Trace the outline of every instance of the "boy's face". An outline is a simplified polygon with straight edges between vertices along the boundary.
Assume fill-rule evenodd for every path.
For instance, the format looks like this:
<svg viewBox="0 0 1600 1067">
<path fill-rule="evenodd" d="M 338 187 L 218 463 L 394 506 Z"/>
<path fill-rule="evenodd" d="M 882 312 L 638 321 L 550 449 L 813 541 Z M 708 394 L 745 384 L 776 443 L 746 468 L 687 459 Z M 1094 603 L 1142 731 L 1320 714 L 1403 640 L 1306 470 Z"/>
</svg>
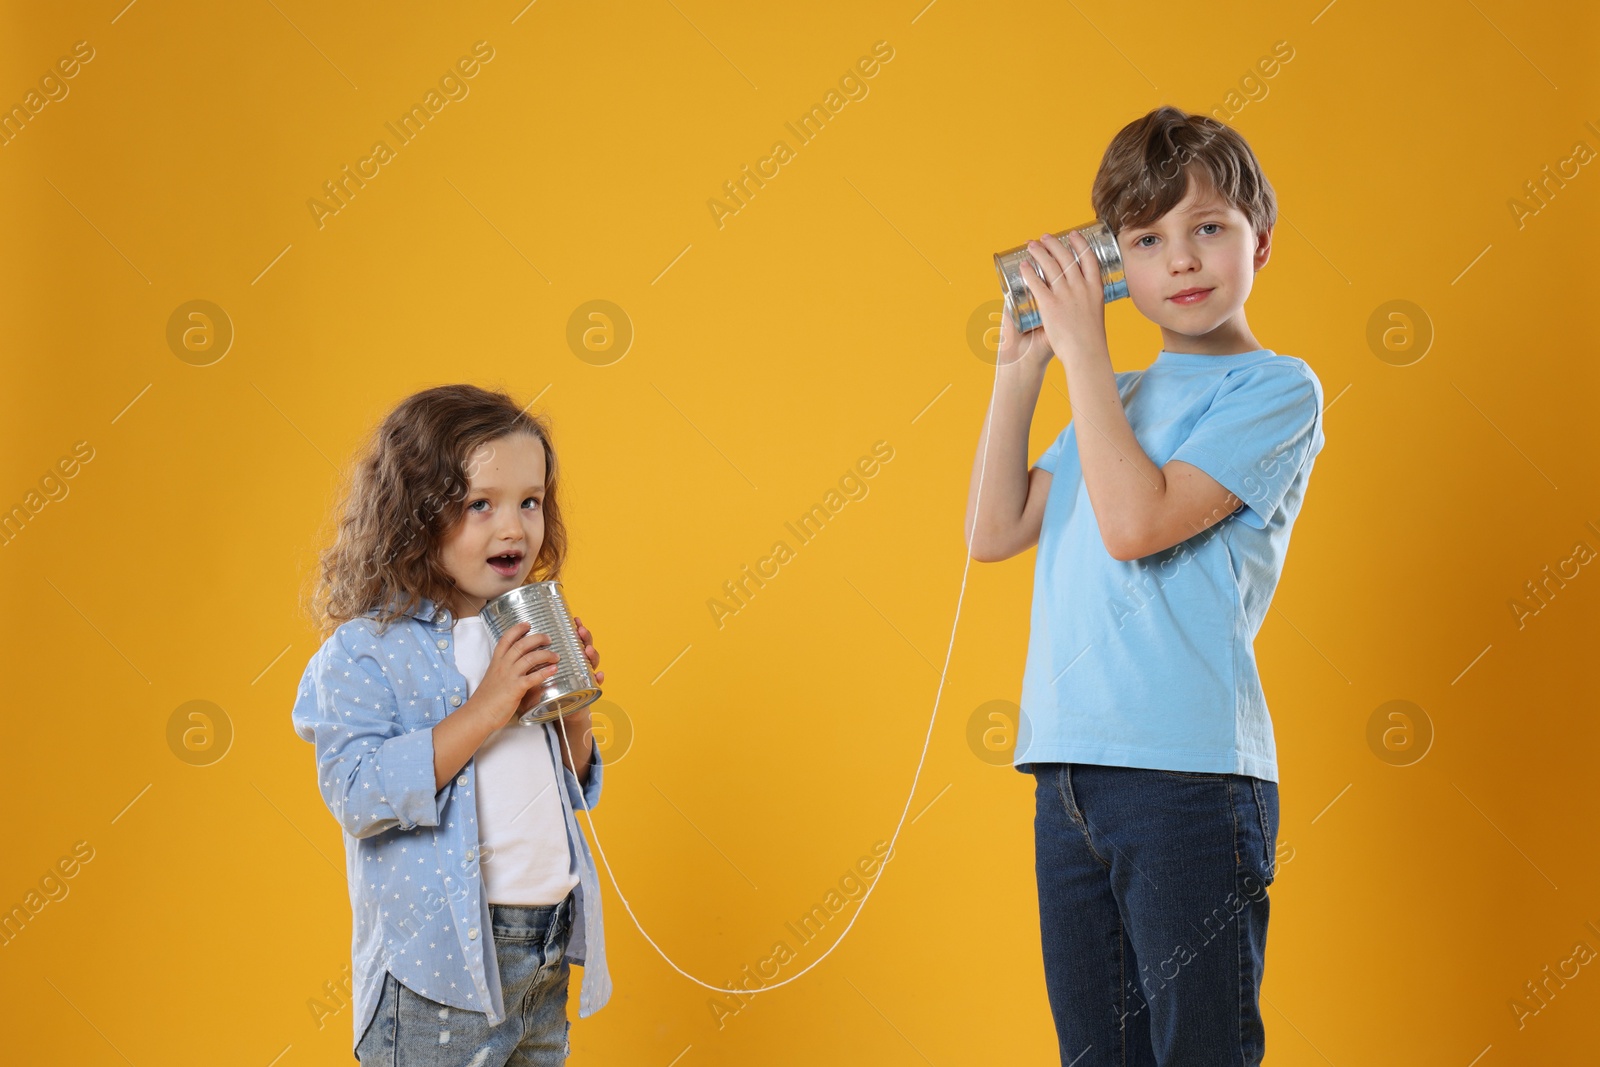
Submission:
<svg viewBox="0 0 1600 1067">
<path fill-rule="evenodd" d="M 441 541 L 440 563 L 456 584 L 456 603 L 447 606 L 460 617 L 478 613 L 487 601 L 523 584 L 542 544 L 544 533 L 545 459 L 542 443 L 532 435 L 516 433 L 492 440 L 475 451 L 466 464 L 470 479 L 462 517 Z M 509 561 L 498 558 L 508 554 L 516 557 Z"/>
<path fill-rule="evenodd" d="M 1203 176 L 1191 171 L 1188 190 L 1183 200 L 1163 217 L 1141 227 L 1125 227 L 1117 236 L 1130 297 L 1139 311 L 1162 328 L 1164 349 L 1173 352 L 1224 355 L 1259 348 L 1245 321 L 1243 305 L 1252 288 L 1254 273 L 1264 266 L 1270 253 L 1271 230 L 1257 236 L 1245 214 L 1216 193 Z M 1173 299 L 1189 290 L 1203 290 L 1198 296 Z"/>
</svg>

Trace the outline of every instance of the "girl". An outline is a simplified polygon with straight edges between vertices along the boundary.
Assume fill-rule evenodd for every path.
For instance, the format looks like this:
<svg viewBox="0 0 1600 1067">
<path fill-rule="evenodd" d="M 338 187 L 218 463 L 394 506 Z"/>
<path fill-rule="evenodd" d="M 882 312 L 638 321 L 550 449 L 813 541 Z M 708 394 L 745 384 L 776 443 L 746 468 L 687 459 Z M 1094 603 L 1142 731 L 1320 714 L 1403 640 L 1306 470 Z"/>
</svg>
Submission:
<svg viewBox="0 0 1600 1067">
<path fill-rule="evenodd" d="M 333 545 L 323 554 L 311 611 L 327 638 L 304 671 L 291 717 L 296 733 L 315 746 L 318 783 L 325 803 L 344 829 L 353 924 L 354 1052 L 363 1065 L 560 1065 L 568 1054 L 566 1007 L 569 963 L 584 965 L 578 1015 L 589 1016 L 609 999 L 597 875 L 573 808 L 595 806 L 603 774 L 586 708 L 547 725 L 519 721 L 557 665 L 547 638 L 520 622 L 494 643 L 478 613 L 486 601 L 529 581 L 558 578 L 567 547 L 549 428 L 503 393 L 449 384 L 408 396 L 382 421 L 355 468 Z M 599 663 L 589 630 L 574 619 L 589 664 Z"/>
</svg>

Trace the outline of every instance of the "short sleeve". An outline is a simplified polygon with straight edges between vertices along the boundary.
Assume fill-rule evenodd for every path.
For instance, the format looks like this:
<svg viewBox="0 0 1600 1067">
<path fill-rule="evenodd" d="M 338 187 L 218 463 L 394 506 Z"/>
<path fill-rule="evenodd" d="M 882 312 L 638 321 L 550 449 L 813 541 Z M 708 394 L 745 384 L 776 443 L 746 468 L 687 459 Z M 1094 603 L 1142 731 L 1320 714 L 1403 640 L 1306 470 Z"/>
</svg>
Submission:
<svg viewBox="0 0 1600 1067">
<path fill-rule="evenodd" d="M 1069 426 L 1056 436 L 1054 440 L 1032 465 L 1054 474 L 1057 462 L 1071 427 Z"/>
<path fill-rule="evenodd" d="M 1306 366 L 1278 364 L 1259 364 L 1230 374 L 1208 408 L 1170 460 L 1181 460 L 1204 471 L 1245 503 L 1240 520 L 1257 529 L 1265 529 L 1302 468 L 1322 447 L 1322 392 L 1316 377 Z"/>
</svg>

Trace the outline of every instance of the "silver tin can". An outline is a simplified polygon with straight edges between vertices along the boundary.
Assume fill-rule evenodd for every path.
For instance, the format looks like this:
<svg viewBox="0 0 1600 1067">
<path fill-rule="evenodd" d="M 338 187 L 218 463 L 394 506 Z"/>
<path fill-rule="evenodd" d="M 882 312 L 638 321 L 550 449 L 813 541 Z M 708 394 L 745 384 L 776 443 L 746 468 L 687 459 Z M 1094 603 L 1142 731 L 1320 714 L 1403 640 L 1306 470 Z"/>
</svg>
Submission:
<svg viewBox="0 0 1600 1067">
<path fill-rule="evenodd" d="M 1001 282 L 1006 307 L 1022 332 L 1030 332 L 1042 324 L 1035 299 L 1022 279 L 1023 260 L 1030 258 L 1027 247 L 1023 245 L 994 255 L 995 266 Z M 1105 304 L 1129 295 L 1124 275 L 1123 262 L 1115 236 L 1104 223 L 1097 220 L 1055 234 L 1069 249 L 1068 233 L 1076 232 L 1085 238 L 1098 260 Z"/>
<path fill-rule="evenodd" d="M 521 716 L 522 723 L 529 724 L 559 719 L 588 705 L 600 696 L 602 692 L 591 672 L 558 581 L 551 580 L 526 584 L 488 601 L 479 613 L 495 642 L 518 622 L 530 623 L 530 633 L 545 634 L 558 657 L 557 671 L 537 690 L 538 704 Z"/>
</svg>

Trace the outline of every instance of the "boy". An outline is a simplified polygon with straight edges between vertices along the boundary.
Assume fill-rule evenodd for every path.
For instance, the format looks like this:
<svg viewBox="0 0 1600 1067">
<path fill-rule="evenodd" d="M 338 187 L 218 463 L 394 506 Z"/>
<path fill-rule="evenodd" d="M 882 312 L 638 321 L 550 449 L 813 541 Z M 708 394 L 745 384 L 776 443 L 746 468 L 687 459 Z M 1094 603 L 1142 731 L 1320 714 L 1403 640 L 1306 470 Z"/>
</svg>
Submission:
<svg viewBox="0 0 1600 1067">
<path fill-rule="evenodd" d="M 1276 586 L 1314 458 L 1323 446 L 1321 384 L 1305 362 L 1260 347 L 1242 307 L 1270 252 L 1276 198 L 1245 140 L 1214 119 L 1163 106 L 1120 130 L 1105 153 L 1091 193 L 1096 216 L 1116 234 L 1134 307 L 1161 328 L 1164 349 L 1145 371 L 1113 372 L 1107 347 L 1102 283 L 1094 254 L 1080 235 L 1028 244 L 1039 269 L 1022 273 L 1040 308 L 1043 328 L 1022 336 L 1008 315 L 1003 320 L 993 405 L 980 442 L 968 519 L 970 553 L 980 561 L 1001 561 L 1039 544 L 1015 766 L 1036 778 L 1036 869 L 1045 973 L 1063 1066 L 1260 1064 L 1265 1052 L 1259 1001 L 1278 825 L 1276 747 L 1251 645 Z M 1075 419 L 1028 470 L 1028 427 L 1052 356 L 1063 364 Z"/>
</svg>

